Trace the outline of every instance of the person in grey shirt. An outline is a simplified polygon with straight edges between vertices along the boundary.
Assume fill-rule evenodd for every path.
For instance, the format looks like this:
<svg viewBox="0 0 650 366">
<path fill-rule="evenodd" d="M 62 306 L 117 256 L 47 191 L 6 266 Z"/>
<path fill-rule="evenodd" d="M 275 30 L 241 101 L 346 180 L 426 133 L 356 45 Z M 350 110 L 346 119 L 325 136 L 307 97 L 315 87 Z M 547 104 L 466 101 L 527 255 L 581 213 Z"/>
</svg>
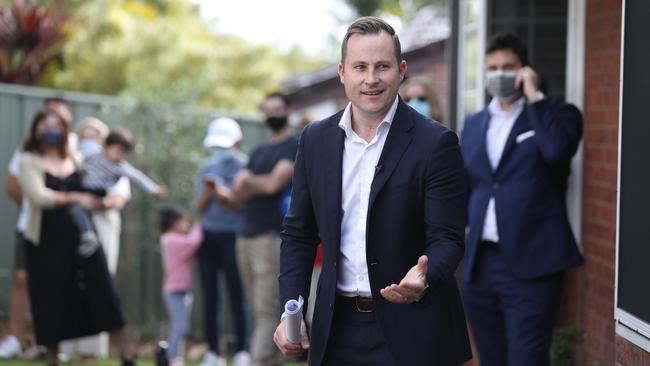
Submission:
<svg viewBox="0 0 650 366">
<path fill-rule="evenodd" d="M 220 305 L 219 272 L 223 273 L 228 292 L 235 330 L 235 352 L 233 358 L 233 366 L 248 365 L 249 357 L 246 347 L 246 325 L 244 296 L 235 253 L 236 237 L 241 225 L 241 214 L 220 205 L 216 198 L 216 187 L 232 187 L 235 176 L 248 164 L 248 158 L 237 149 L 242 137 L 242 132 L 237 122 L 229 118 L 223 117 L 215 120 L 209 125 L 207 135 L 204 141 L 204 146 L 212 151 L 212 155 L 201 167 L 198 175 L 196 190 L 197 205 L 200 212 L 204 238 L 198 252 L 198 259 L 203 293 L 204 337 L 209 346 L 209 351 L 204 357 L 202 366 L 226 366 L 226 355 L 221 352 L 219 339 L 220 329 L 219 319 Z"/>
<path fill-rule="evenodd" d="M 153 195 L 157 198 L 163 198 L 167 196 L 167 188 L 157 184 L 143 173 L 125 160 L 125 155 L 133 149 L 133 138 L 130 132 L 122 127 L 112 131 L 108 134 L 102 152 L 88 157 L 84 162 L 82 169 L 82 189 L 100 196 L 105 196 L 107 190 L 115 185 L 121 177 L 126 177 L 133 183 L 146 192 Z M 69 212 L 80 233 L 80 244 L 78 250 L 83 257 L 89 257 L 99 248 L 100 244 L 92 224 L 89 213 L 79 205 L 74 204 L 69 206 Z"/>
</svg>

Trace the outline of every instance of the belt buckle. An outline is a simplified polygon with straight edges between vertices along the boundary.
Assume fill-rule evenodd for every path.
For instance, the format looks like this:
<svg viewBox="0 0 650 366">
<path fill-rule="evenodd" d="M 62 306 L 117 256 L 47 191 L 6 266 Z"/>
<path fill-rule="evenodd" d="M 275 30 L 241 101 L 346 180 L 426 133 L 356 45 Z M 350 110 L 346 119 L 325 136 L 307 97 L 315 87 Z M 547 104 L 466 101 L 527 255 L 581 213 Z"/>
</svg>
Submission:
<svg viewBox="0 0 650 366">
<path fill-rule="evenodd" d="M 355 305 L 358 312 L 363 313 L 371 313 L 375 310 L 373 309 L 361 309 L 359 306 L 359 302 L 362 298 L 361 296 L 357 296 L 356 298 L 355 296 Z"/>
</svg>

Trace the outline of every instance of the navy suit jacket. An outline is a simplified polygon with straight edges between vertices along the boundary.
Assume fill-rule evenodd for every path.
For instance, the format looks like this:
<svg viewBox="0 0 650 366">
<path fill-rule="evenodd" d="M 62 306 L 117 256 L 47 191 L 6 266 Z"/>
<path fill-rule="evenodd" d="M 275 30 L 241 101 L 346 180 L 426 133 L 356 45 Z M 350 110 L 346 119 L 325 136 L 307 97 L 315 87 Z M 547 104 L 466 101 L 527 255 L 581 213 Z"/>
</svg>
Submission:
<svg viewBox="0 0 650 366">
<path fill-rule="evenodd" d="M 576 107 L 551 98 L 525 106 L 512 128 L 498 166 L 493 170 L 488 159 L 486 147 L 486 133 L 491 119 L 487 108 L 476 114 L 467 117 L 461 138 L 461 144 L 468 179 L 469 197 L 469 228 L 466 253 L 461 267 L 462 281 L 471 282 L 474 263 L 481 238 L 486 211 L 490 197 L 494 197 L 500 248 L 515 277 L 523 279 L 529 279 L 559 272 L 581 264 L 582 260 L 569 224 L 566 208 L 566 193 L 571 160 L 578 147 L 582 132 L 582 116 Z"/>
<path fill-rule="evenodd" d="M 457 137 L 455 133 L 417 113 L 400 99 L 371 187 L 367 219 L 366 252 L 370 285 L 379 321 L 390 352 L 398 365 L 457 365 L 471 358 L 463 309 L 454 275 L 464 250 L 464 232 L 466 224 L 466 190 L 463 164 Z M 310 337 L 309 365 L 320 365 L 323 361 L 333 317 L 340 249 L 342 210 L 342 163 L 345 133 L 338 125 L 342 111 L 324 120 L 308 125 L 302 133 L 294 169 L 292 201 L 282 231 L 281 269 L 279 279 L 281 304 L 300 295 L 307 299 L 317 242 L 323 241 L 323 265 L 316 293 L 315 308 Z M 404 305 L 390 303 L 381 296 L 380 289 L 393 283 L 398 283 L 423 254 L 428 256 L 428 279 L 430 286 L 420 302 Z"/>
</svg>

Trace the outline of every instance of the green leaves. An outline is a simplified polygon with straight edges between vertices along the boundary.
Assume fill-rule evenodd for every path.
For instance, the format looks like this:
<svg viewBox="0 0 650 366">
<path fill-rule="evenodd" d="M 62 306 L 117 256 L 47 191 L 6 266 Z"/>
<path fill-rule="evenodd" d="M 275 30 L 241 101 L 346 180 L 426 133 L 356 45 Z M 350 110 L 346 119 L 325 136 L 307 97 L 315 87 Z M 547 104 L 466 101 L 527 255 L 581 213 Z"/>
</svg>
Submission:
<svg viewBox="0 0 650 366">
<path fill-rule="evenodd" d="M 25 0 L 14 0 L 10 4 L 6 2 L 0 5 L 0 82 L 34 85 L 39 83 L 47 67 L 59 57 L 62 42 L 65 37 L 65 23 L 69 14 L 63 10 L 60 1 L 36 2 Z"/>
<path fill-rule="evenodd" d="M 256 113 L 258 103 L 266 93 L 278 89 L 282 80 L 288 76 L 322 66 L 323 62 L 311 60 L 297 49 L 284 54 L 271 46 L 250 44 L 236 36 L 220 36 L 213 34 L 208 23 L 201 19 L 196 6 L 188 0 L 145 1 L 125 0 L 96 0 L 82 3 L 76 9 L 69 38 L 63 50 L 63 66 L 51 72 L 46 80 L 49 86 L 80 91 L 131 97 L 146 101 L 161 101 L 218 108 L 245 114 Z"/>
</svg>

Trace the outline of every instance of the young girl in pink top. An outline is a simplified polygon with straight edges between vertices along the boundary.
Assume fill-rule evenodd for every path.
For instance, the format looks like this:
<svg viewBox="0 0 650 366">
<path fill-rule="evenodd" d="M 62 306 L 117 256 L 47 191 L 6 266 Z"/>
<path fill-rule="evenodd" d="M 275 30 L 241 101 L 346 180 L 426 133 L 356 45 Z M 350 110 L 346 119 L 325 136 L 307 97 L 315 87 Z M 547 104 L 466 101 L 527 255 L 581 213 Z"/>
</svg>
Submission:
<svg viewBox="0 0 650 366">
<path fill-rule="evenodd" d="M 200 225 L 196 225 L 190 230 L 187 218 L 183 212 L 175 208 L 167 208 L 160 211 L 160 221 L 162 234 L 160 240 L 164 272 L 163 294 L 171 319 L 171 327 L 168 342 L 169 344 L 167 354 L 171 366 L 184 366 L 183 355 L 184 339 L 189 327 L 189 317 L 192 303 L 191 286 L 192 279 L 191 270 L 192 263 L 195 259 L 195 254 L 202 240 L 202 231 Z"/>
</svg>

